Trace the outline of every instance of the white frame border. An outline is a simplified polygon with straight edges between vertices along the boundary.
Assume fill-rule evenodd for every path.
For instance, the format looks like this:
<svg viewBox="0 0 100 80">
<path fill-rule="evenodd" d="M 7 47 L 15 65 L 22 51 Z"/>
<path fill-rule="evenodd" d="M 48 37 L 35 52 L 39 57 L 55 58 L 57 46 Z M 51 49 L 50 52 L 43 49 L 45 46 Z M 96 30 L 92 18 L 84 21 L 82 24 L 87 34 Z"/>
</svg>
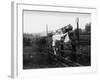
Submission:
<svg viewBox="0 0 100 80">
<path fill-rule="evenodd" d="M 14 78 L 33 77 L 48 76 L 52 75 L 50 76 L 58 75 L 74 73 L 83 73 L 92 72 L 96 72 L 96 62 L 97 64 L 96 59 L 96 46 L 95 48 L 96 44 L 92 41 L 95 41 L 95 38 L 92 37 L 95 36 L 96 32 L 95 27 L 93 27 L 91 28 L 91 32 L 95 32 L 91 35 L 91 45 L 92 43 L 91 48 L 91 66 L 85 67 L 75 67 L 61 68 L 57 69 L 53 68 L 47 69 L 37 69 L 23 70 L 22 59 L 23 61 L 22 56 L 23 52 L 22 45 L 23 47 L 22 42 L 23 34 L 22 36 L 23 30 L 23 25 L 22 27 L 23 23 L 22 18 L 23 18 L 22 13 L 23 15 L 23 10 L 35 10 L 48 11 L 65 12 L 69 12 L 86 13 L 90 13 L 91 15 L 91 21 L 92 25 L 90 26 L 96 26 L 96 8 L 88 7 L 90 8 L 84 7 L 78 7 L 64 6 L 48 5 L 33 4 L 21 3 L 16 2 L 12 2 L 12 22 L 11 20 L 12 24 L 12 52 L 11 56 L 12 60 L 11 69 L 11 76 Z"/>
</svg>

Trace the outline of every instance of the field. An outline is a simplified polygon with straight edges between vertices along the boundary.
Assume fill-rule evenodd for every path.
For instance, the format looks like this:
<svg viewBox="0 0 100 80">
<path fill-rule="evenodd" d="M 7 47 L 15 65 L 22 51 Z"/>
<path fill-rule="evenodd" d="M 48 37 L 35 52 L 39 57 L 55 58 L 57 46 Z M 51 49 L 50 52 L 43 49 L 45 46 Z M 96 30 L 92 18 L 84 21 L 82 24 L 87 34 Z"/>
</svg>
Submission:
<svg viewBox="0 0 100 80">
<path fill-rule="evenodd" d="M 62 45 L 64 45 L 64 49 L 62 50 L 59 49 L 59 47 L 58 48 L 57 54 L 59 55 L 53 55 L 53 52 L 51 44 L 51 37 L 44 36 L 40 37 L 41 36 L 35 36 L 27 34 L 24 34 L 24 40 L 23 38 L 24 43 L 22 44 L 24 44 L 23 49 L 23 69 L 33 69 L 46 68 L 50 68 L 65 67 L 69 67 L 84 66 L 90 66 L 91 64 L 91 54 L 90 54 L 91 49 L 90 42 L 91 44 L 90 39 L 90 34 L 85 34 L 87 33 L 83 34 L 83 33 L 79 35 L 80 41 L 77 41 L 77 39 L 74 43 L 76 46 L 76 52 L 73 52 L 70 42 L 69 42 L 65 44 Z M 61 46 L 59 44 L 61 43 L 59 42 L 58 41 L 58 46 Z"/>
<path fill-rule="evenodd" d="M 79 28 L 77 32 L 77 29 L 73 30 L 72 33 L 69 33 L 70 41 L 66 43 L 64 43 L 61 41 L 57 41 L 56 44 L 56 53 L 58 54 L 54 55 L 54 53 L 52 45 L 52 33 L 47 33 L 49 34 L 45 36 L 41 36 L 38 34 L 29 34 L 24 33 L 23 36 L 23 69 L 33 69 L 46 68 L 50 68 L 67 67 L 74 67 L 79 66 L 77 67 L 86 66 L 91 66 L 91 31 L 90 31 L 91 29 L 91 25 L 90 24 L 85 27 L 85 30 L 80 29 Z"/>
<path fill-rule="evenodd" d="M 24 52 L 23 57 L 23 63 L 24 67 L 22 68 L 26 69 L 41 68 L 48 68 L 53 67 L 51 68 L 58 67 L 64 67 L 65 65 L 60 62 L 56 60 L 52 59 L 51 58 L 50 54 L 48 52 L 48 48 L 46 43 L 40 42 L 43 41 L 39 39 L 39 42 L 38 39 L 35 41 L 33 41 L 31 46 L 25 46 L 23 49 Z M 38 42 L 38 44 L 36 43 Z"/>
</svg>

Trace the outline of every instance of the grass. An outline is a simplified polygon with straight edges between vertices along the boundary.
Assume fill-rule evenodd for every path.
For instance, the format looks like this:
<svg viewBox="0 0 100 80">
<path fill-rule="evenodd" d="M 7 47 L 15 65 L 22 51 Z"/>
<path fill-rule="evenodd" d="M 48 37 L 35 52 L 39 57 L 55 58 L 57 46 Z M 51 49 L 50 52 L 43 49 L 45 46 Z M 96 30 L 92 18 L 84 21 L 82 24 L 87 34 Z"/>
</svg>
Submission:
<svg viewBox="0 0 100 80">
<path fill-rule="evenodd" d="M 66 65 L 61 62 L 51 55 L 50 53 L 53 53 L 52 48 L 51 46 L 49 49 L 49 53 L 48 50 L 48 45 L 50 46 L 51 44 L 51 39 L 48 39 L 48 41 L 47 41 L 47 37 L 41 37 L 33 38 L 32 36 L 32 39 L 28 39 L 30 42 L 28 42 L 28 44 L 30 43 L 30 45 L 28 45 L 26 44 L 27 42 L 27 40 L 25 39 L 26 42 L 23 43 L 26 45 L 23 46 L 23 69 L 33 69 L 46 68 L 50 68 L 65 67 L 70 67 L 70 66 L 66 64 Z M 72 48 L 70 43 L 64 44 L 64 50 L 60 50 L 60 53 L 59 51 L 56 53 L 63 54 L 63 57 L 66 58 L 67 58 L 73 62 L 81 64 L 83 66 L 90 66 L 91 64 L 91 48 L 90 39 L 90 35 L 85 34 L 85 35 L 82 34 L 78 37 L 80 37 L 80 43 L 79 41 L 80 46 L 80 50 L 78 46 L 77 47 L 77 43 L 75 44 L 76 46 L 76 52 L 72 52 Z M 49 44 L 46 43 L 50 42 Z M 59 46 L 58 44 L 57 48 Z M 67 63 L 66 60 L 65 63 Z"/>
</svg>

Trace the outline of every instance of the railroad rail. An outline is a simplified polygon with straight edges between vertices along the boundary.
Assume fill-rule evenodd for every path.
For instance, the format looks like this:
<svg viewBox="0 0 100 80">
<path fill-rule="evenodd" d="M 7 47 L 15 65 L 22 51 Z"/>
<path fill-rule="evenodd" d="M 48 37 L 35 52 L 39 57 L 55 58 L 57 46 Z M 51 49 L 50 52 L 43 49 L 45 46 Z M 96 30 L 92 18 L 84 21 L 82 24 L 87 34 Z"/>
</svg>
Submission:
<svg viewBox="0 0 100 80">
<path fill-rule="evenodd" d="M 62 56 L 51 54 L 52 57 L 66 66 L 73 67 L 74 67 L 83 66 L 78 63 L 72 61 L 67 58 L 62 57 Z"/>
</svg>

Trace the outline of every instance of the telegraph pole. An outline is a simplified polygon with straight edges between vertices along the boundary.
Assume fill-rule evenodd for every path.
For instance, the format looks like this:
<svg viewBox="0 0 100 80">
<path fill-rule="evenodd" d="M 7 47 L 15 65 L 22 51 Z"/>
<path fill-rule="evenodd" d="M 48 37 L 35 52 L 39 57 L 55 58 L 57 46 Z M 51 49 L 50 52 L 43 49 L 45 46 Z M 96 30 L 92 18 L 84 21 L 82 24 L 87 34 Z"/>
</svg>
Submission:
<svg viewBox="0 0 100 80">
<path fill-rule="evenodd" d="M 48 37 L 48 24 L 46 24 L 46 33 Z"/>
<path fill-rule="evenodd" d="M 79 47 L 79 18 L 76 19 L 77 27 L 77 35 L 78 45 Z"/>
<path fill-rule="evenodd" d="M 77 46 L 79 50 L 80 47 L 79 42 L 79 18 L 77 16 L 76 20 L 77 28 L 76 34 L 77 38 L 76 48 Z M 77 54 L 74 54 L 73 56 L 75 61 L 77 62 Z M 76 53 L 76 52 L 75 51 L 75 53 Z"/>
<path fill-rule="evenodd" d="M 48 24 L 46 24 L 46 29 L 47 41 L 47 51 L 49 54 L 49 44 L 48 39 L 49 41 L 48 36 Z"/>
<path fill-rule="evenodd" d="M 47 49 L 48 59 L 48 63 L 51 63 L 50 59 L 51 59 L 50 55 L 51 57 L 50 53 L 49 49 L 50 51 L 49 46 L 49 41 L 48 28 L 48 24 L 46 24 L 46 29 L 47 41 Z"/>
<path fill-rule="evenodd" d="M 79 18 L 76 19 L 77 27 L 77 39 L 78 43 L 77 44 L 78 48 L 80 48 L 79 43 Z"/>
</svg>

